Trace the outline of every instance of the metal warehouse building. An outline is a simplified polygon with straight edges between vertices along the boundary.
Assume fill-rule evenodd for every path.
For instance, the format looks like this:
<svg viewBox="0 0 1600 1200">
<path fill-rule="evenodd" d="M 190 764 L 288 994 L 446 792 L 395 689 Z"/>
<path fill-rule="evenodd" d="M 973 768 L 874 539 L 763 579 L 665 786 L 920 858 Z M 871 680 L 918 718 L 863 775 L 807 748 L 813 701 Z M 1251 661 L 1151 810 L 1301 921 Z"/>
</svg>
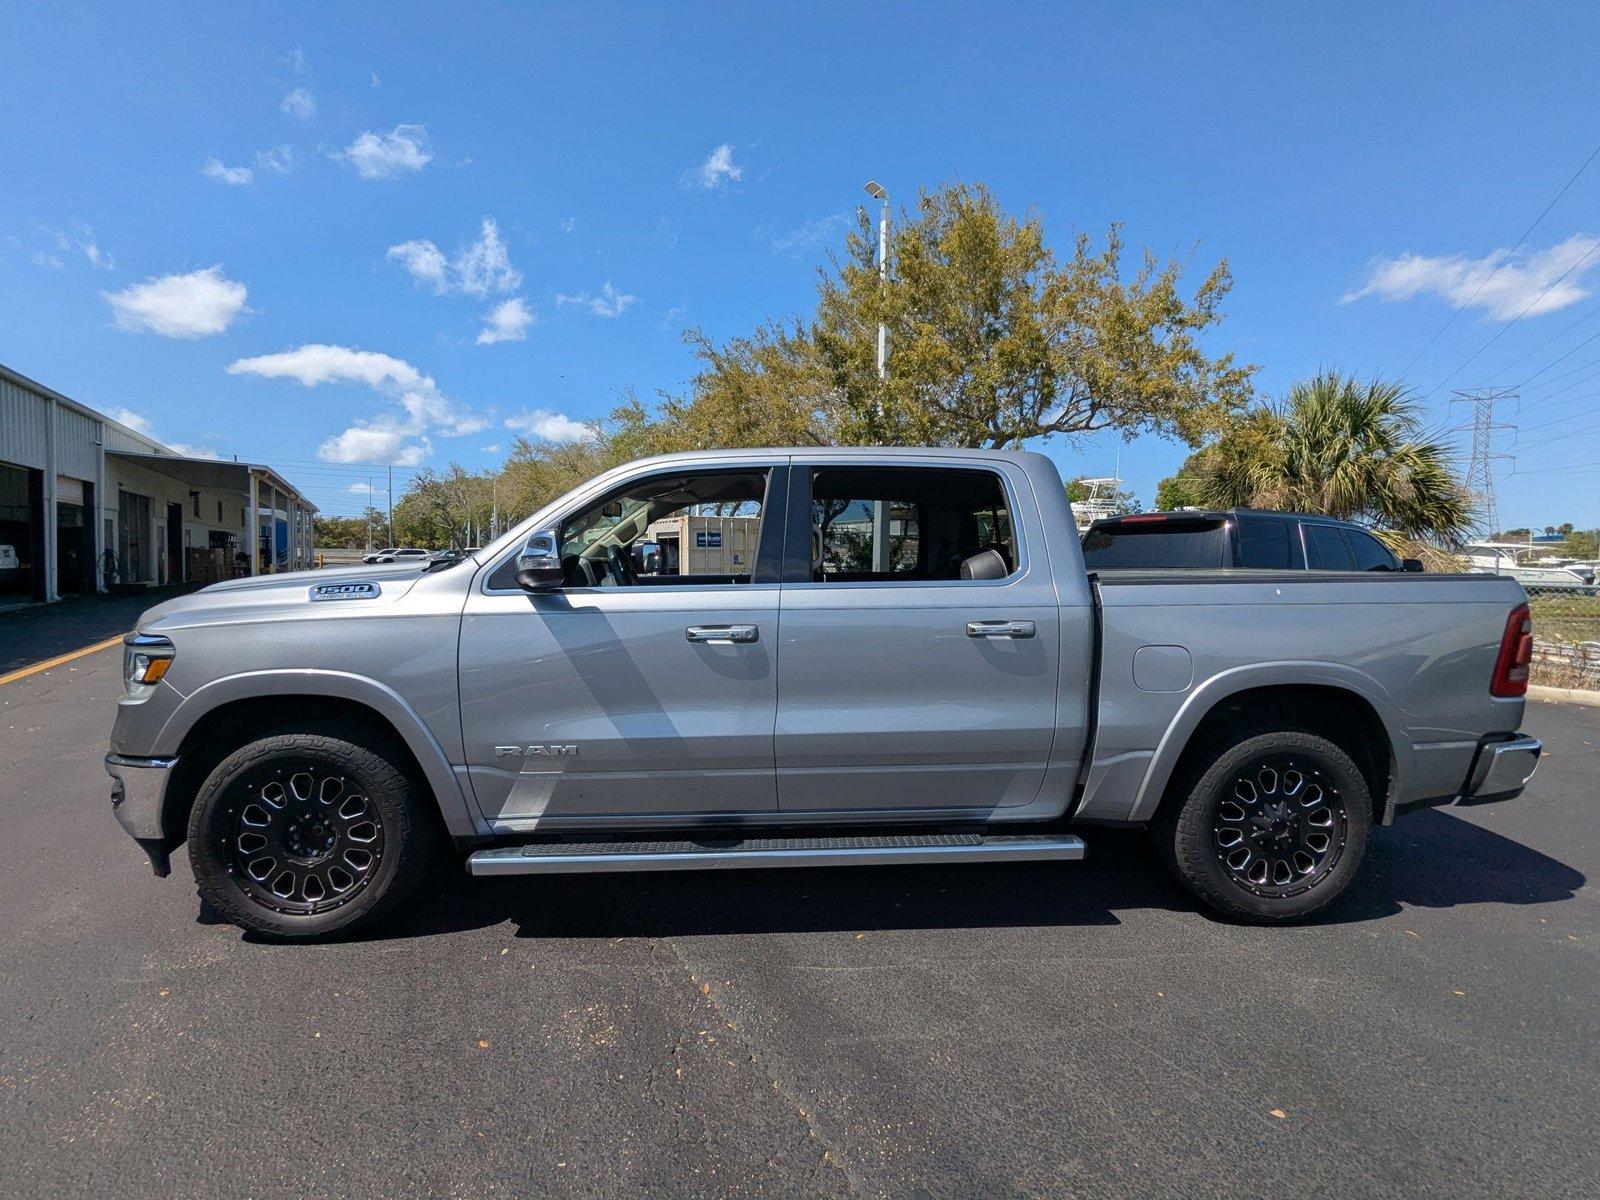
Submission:
<svg viewBox="0 0 1600 1200">
<path fill-rule="evenodd" d="M 258 573 L 310 567 L 313 555 L 312 504 L 267 465 L 186 456 L 0 364 L 0 605 L 106 590 L 113 584 L 158 585 L 248 571 Z"/>
</svg>

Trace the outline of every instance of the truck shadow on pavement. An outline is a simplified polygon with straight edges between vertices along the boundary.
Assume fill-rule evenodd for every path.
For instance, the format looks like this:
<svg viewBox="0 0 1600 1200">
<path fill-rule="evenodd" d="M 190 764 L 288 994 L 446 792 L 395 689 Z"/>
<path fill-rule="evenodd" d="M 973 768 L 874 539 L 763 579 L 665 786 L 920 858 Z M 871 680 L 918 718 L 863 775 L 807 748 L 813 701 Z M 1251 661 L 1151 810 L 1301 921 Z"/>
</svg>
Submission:
<svg viewBox="0 0 1600 1200">
<path fill-rule="evenodd" d="M 1222 923 L 1167 874 L 1139 833 L 1090 828 L 1085 834 L 1090 854 L 1082 863 L 710 871 L 472 879 L 444 866 L 396 915 L 358 940 L 428 937 L 512 923 L 524 938 L 595 938 L 952 928 L 1119 925 L 1121 913 L 1144 908 L 1193 914 Z M 1573 867 L 1460 817 L 1436 810 L 1409 815 L 1397 827 L 1374 830 L 1364 871 L 1346 894 L 1309 923 L 1337 925 L 1383 918 L 1412 907 L 1441 908 L 1479 904 L 1539 904 L 1572 899 L 1587 878 Z"/>
</svg>

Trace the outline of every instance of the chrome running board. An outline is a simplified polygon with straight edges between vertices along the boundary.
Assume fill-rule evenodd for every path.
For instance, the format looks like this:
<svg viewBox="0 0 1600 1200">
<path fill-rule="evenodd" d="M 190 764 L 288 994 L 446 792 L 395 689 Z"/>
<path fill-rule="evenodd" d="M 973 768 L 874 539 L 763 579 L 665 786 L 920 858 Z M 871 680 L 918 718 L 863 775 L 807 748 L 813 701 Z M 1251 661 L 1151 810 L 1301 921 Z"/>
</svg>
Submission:
<svg viewBox="0 0 1600 1200">
<path fill-rule="evenodd" d="M 481 850 L 468 856 L 468 871 L 475 876 L 696 869 L 891 865 L 960 862 L 1004 862 L 1034 860 L 1080 860 L 1085 854 L 1085 843 L 1074 835 L 997 835 L 955 834 L 770 838 L 719 838 L 618 842 L 548 842 Z"/>
</svg>

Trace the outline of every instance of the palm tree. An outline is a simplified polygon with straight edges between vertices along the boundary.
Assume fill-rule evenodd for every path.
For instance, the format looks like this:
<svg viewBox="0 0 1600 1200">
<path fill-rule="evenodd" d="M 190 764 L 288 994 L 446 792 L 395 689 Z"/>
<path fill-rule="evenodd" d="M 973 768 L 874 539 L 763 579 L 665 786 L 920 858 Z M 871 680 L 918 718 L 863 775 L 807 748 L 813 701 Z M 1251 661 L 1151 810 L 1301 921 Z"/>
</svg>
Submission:
<svg viewBox="0 0 1600 1200">
<path fill-rule="evenodd" d="M 1364 384 L 1331 370 L 1295 384 L 1283 404 L 1255 409 L 1213 445 L 1198 452 L 1184 468 L 1201 503 L 1217 506 L 1253 506 L 1317 513 L 1365 524 L 1391 533 L 1453 545 L 1462 541 L 1472 526 L 1474 514 L 1470 496 L 1451 469 L 1449 445 L 1424 431 L 1418 405 L 1401 384 L 1377 380 Z"/>
</svg>

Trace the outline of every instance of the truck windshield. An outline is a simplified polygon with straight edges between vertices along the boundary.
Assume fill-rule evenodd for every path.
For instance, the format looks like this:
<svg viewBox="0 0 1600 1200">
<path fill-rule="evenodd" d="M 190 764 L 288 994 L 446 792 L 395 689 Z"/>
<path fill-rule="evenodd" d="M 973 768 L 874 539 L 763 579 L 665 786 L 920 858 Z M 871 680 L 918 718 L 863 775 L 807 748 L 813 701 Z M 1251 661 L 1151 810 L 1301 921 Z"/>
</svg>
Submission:
<svg viewBox="0 0 1600 1200">
<path fill-rule="evenodd" d="M 1227 566 L 1227 532 L 1224 520 L 1213 518 L 1200 520 L 1159 520 L 1131 522 L 1119 521 L 1093 527 L 1084 538 L 1083 549 L 1087 568 L 1091 571 L 1122 568 L 1167 568 L 1214 569 Z"/>
</svg>

